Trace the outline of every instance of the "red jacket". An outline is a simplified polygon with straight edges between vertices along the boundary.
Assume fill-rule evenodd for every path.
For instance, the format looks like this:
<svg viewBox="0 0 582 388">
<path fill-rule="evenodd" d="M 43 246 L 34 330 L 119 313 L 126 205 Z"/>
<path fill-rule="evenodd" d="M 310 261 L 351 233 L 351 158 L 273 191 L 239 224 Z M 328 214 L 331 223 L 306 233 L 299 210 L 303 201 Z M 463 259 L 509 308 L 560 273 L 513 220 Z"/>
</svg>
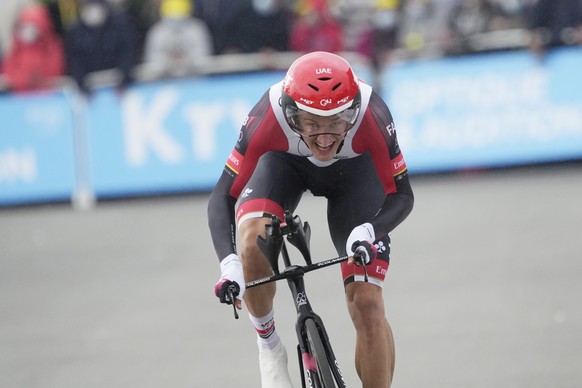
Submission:
<svg viewBox="0 0 582 388">
<path fill-rule="evenodd" d="M 290 39 L 290 48 L 295 51 L 303 52 L 324 51 L 338 53 L 344 49 L 343 26 L 332 14 L 325 0 L 311 0 L 311 8 L 306 14 L 298 16 L 292 27 Z"/>
<path fill-rule="evenodd" d="M 55 32 L 47 9 L 42 4 L 34 4 L 24 8 L 21 13 L 16 24 L 10 50 L 6 53 L 2 65 L 2 72 L 11 91 L 19 92 L 51 88 L 54 84 L 55 78 L 64 75 L 65 63 L 63 44 L 61 39 Z M 34 41 L 30 42 L 23 41 L 19 33 L 21 26 L 27 23 L 36 26 L 38 30 L 38 35 Z"/>
</svg>

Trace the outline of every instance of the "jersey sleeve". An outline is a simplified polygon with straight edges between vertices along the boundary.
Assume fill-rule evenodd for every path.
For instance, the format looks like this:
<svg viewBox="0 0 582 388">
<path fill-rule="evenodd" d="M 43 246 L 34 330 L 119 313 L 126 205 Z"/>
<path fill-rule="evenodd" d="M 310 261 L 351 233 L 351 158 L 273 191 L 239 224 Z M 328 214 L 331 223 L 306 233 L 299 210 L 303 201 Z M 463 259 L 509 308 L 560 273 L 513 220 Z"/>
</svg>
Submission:
<svg viewBox="0 0 582 388">
<path fill-rule="evenodd" d="M 383 184 L 386 194 L 394 193 L 398 191 L 397 182 L 407 175 L 407 166 L 400 148 L 397 137 L 395 124 L 389 109 L 381 98 L 377 93 L 372 93 L 364 118 L 353 140 L 353 149 L 358 153 L 370 152 L 379 176 Z"/>
<path fill-rule="evenodd" d="M 391 231 L 406 218 L 411 211 L 414 203 L 414 198 L 408 175 L 408 169 L 398 142 L 395 124 L 391 112 L 382 99 L 377 93 L 373 92 L 366 110 L 364 118 L 353 140 L 354 151 L 358 153 L 370 153 L 378 175 L 384 187 L 386 199 L 381 209 L 372 221 L 377 238 L 380 238 Z"/>
</svg>

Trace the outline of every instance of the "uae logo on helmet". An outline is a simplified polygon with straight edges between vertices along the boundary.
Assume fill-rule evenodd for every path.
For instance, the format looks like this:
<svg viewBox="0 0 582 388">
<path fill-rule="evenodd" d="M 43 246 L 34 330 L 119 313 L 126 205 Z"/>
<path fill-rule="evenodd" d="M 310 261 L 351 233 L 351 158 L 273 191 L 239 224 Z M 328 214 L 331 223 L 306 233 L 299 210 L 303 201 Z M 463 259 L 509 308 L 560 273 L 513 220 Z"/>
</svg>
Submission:
<svg viewBox="0 0 582 388">
<path fill-rule="evenodd" d="M 332 69 L 330 68 L 317 68 L 315 71 L 316 74 L 332 74 Z"/>
</svg>

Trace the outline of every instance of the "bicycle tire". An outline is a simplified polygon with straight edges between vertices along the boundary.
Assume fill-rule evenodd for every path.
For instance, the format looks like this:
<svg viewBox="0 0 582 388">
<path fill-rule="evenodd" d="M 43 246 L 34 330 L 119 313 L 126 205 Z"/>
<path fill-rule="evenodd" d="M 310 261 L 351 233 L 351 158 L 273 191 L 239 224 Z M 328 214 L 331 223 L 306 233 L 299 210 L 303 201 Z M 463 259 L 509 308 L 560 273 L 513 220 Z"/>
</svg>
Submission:
<svg viewBox="0 0 582 388">
<path fill-rule="evenodd" d="M 312 319 L 307 319 L 305 323 L 308 341 L 312 355 L 316 361 L 321 388 L 332 388 L 336 387 L 335 380 L 328 359 L 326 350 L 324 346 L 318 329 L 315 323 Z"/>
</svg>

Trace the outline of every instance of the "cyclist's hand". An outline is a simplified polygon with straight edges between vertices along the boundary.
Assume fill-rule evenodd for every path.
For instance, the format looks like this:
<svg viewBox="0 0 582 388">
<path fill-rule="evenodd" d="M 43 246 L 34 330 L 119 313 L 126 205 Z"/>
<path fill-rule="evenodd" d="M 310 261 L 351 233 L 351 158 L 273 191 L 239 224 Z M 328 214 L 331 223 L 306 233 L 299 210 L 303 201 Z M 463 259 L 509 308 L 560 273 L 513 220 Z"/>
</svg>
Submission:
<svg viewBox="0 0 582 388">
<path fill-rule="evenodd" d="M 377 251 L 373 243 L 375 240 L 375 233 L 373 227 L 370 223 L 365 223 L 354 228 L 350 234 L 346 242 L 346 249 L 347 255 L 351 257 L 348 262 L 352 264 L 366 265 L 376 258 Z"/>
<path fill-rule="evenodd" d="M 245 284 L 242 266 L 240 260 L 236 254 L 231 254 L 224 259 L 220 264 L 221 268 L 221 277 L 214 287 L 215 294 L 219 299 L 221 303 L 232 304 L 234 303 L 236 308 L 241 309 L 242 307 L 241 302 L 245 289 Z M 231 298 L 231 294 L 235 298 L 234 302 Z"/>
<path fill-rule="evenodd" d="M 368 265 L 376 258 L 377 254 L 377 250 L 373 243 L 369 243 L 368 241 L 355 241 L 352 247 L 354 252 L 353 257 L 356 265 Z"/>
</svg>

